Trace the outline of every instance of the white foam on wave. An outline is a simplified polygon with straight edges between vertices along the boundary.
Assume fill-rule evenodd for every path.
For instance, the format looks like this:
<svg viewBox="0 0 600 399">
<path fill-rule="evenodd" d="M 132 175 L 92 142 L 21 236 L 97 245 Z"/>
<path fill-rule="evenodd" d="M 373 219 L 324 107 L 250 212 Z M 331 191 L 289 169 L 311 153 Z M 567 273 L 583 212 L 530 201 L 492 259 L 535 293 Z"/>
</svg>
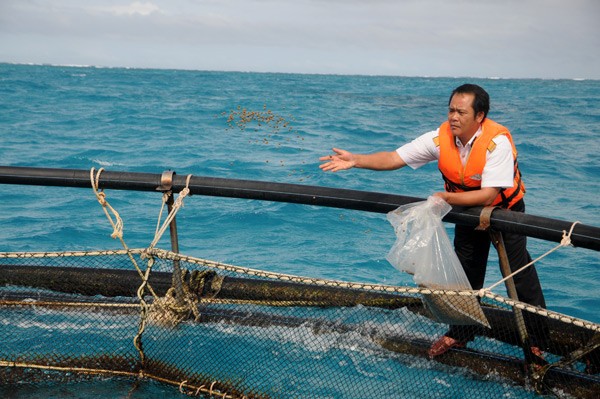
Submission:
<svg viewBox="0 0 600 399">
<path fill-rule="evenodd" d="M 121 166 L 125 166 L 124 164 L 120 163 L 113 162 L 100 160 L 98 159 L 92 159 L 92 162 L 96 163 L 101 166 L 106 167 Z"/>
<path fill-rule="evenodd" d="M 25 320 L 19 320 L 15 322 L 7 319 L 2 319 L 0 323 L 5 326 L 10 326 L 25 330 L 30 329 L 56 330 L 71 331 L 81 331 L 97 327 L 97 325 L 93 323 L 80 323 L 63 321 L 61 322 L 49 322 Z"/>
</svg>

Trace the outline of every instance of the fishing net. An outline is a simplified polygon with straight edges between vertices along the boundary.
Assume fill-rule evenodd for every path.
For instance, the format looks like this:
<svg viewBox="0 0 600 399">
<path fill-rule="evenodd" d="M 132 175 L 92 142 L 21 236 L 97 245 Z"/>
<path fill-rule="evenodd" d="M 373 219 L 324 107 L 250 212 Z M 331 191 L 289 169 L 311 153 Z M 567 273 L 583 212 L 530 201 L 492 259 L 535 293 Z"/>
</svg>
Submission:
<svg viewBox="0 0 600 399">
<path fill-rule="evenodd" d="M 62 381 L 96 375 L 152 379 L 173 385 L 186 394 L 230 398 L 336 398 L 470 396 L 496 397 L 510 392 L 555 394 L 567 397 L 597 397 L 600 391 L 598 325 L 540 309 L 488 293 L 480 300 L 490 328 L 474 324 L 477 336 L 466 348 L 452 350 L 432 360 L 426 353 L 433 339 L 445 332 L 447 325 L 439 323 L 423 304 L 422 295 L 473 298 L 472 291 L 449 291 L 320 280 L 264 272 L 185 256 L 159 249 L 131 249 L 119 251 L 40 253 L 0 253 L 0 377 L 3 385 L 44 381 L 52 377 Z M 514 308 L 537 317 L 528 326 L 530 334 L 548 327 L 550 336 L 543 363 L 528 365 L 514 317 Z M 146 270 L 132 270 L 132 258 Z M 172 278 L 175 269 L 181 270 L 179 278 Z"/>
<path fill-rule="evenodd" d="M 96 195 L 114 229 L 113 236 L 123 242 L 123 250 L 0 253 L 0 393 L 6 395 L 13 386 L 51 381 L 67 382 L 98 378 L 157 381 L 190 396 L 229 398 L 325 398 L 530 397 L 538 395 L 590 398 L 600 398 L 600 325 L 535 307 L 483 290 L 444 290 L 433 287 L 403 287 L 320 279 L 267 272 L 191 257 L 155 247 L 161 235 L 172 222 L 186 192 L 171 204 L 169 214 L 149 248 L 129 249 L 122 239 L 122 220 L 97 188 L 98 176 L 91 177 Z M 477 316 L 482 321 L 468 324 L 475 338 L 465 348 L 454 348 L 432 360 L 427 353 L 432 343 L 448 330 L 448 322 L 439 314 L 452 314 L 457 309 Z M 533 353 L 527 342 L 529 336 L 544 337 L 543 353 Z"/>
</svg>

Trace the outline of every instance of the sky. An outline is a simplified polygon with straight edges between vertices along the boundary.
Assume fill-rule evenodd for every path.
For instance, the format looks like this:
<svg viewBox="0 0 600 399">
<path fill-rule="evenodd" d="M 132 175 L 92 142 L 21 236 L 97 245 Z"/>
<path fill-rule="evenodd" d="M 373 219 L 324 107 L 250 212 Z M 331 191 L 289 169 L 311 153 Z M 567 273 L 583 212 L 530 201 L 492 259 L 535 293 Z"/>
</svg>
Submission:
<svg viewBox="0 0 600 399">
<path fill-rule="evenodd" d="M 0 0 L 0 62 L 116 67 L 206 70 L 400 76 L 600 79 L 600 0 L 156 0 L 142 1 L 120 0 Z"/>
</svg>

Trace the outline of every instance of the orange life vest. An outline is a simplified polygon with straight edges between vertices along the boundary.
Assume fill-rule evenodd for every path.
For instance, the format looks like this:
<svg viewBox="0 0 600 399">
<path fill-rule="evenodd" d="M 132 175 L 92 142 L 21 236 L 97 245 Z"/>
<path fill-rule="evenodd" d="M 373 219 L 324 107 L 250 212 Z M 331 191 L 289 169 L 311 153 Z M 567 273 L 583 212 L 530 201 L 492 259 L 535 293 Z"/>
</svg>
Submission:
<svg viewBox="0 0 600 399">
<path fill-rule="evenodd" d="M 523 198 L 525 191 L 517 161 L 517 151 L 510 133 L 507 128 L 491 120 L 486 118 L 482 124 L 482 134 L 473 141 L 471 150 L 465 165 L 462 164 L 454 136 L 451 131 L 449 122 L 444 122 L 439 129 L 438 143 L 440 150 L 440 155 L 438 166 L 445 181 L 445 189 L 449 192 L 461 192 L 481 189 L 481 178 L 486 161 L 487 152 L 493 152 L 496 146 L 492 139 L 500 135 L 506 135 L 512 147 L 514 162 L 514 177 L 513 188 L 501 188 L 492 205 L 509 208 Z"/>
</svg>

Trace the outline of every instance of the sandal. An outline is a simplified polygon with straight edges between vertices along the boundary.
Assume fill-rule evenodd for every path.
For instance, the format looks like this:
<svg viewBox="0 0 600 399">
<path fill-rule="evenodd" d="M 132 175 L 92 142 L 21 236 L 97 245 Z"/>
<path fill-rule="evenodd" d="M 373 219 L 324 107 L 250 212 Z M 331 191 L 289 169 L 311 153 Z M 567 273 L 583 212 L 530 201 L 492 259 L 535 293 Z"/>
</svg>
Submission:
<svg viewBox="0 0 600 399">
<path fill-rule="evenodd" d="M 444 335 L 437 340 L 433 343 L 428 351 L 429 358 L 432 359 L 445 353 L 452 348 L 466 348 L 466 343 Z"/>
</svg>

